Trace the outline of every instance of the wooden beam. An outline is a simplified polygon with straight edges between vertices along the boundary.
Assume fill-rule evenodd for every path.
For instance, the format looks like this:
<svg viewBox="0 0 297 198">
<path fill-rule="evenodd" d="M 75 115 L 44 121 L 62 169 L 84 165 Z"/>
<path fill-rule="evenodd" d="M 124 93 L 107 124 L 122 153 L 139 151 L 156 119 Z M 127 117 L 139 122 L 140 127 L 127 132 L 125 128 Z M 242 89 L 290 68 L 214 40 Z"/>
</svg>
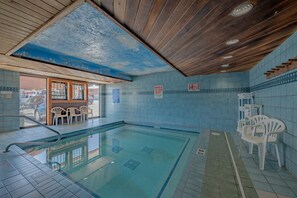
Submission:
<svg viewBox="0 0 297 198">
<path fill-rule="evenodd" d="M 139 42 L 145 47 L 149 50 L 166 63 L 175 69 L 182 74 L 182 75 L 187 76 L 186 74 L 181 71 L 181 70 L 176 67 L 163 56 L 160 54 L 155 50 L 148 44 L 139 37 L 137 36 L 131 31 L 124 26 L 113 17 L 105 11 L 98 5 L 91 0 L 86 0 L 87 4 L 88 3 L 97 10 L 108 18 L 112 21 L 119 27 L 125 31 L 131 36 Z"/>
<path fill-rule="evenodd" d="M 88 72 L 76 70 L 60 66 L 28 60 L 23 59 L 15 57 L 4 55 L 0 55 L 0 69 L 2 69 L 32 74 L 50 77 L 60 78 L 67 79 L 91 82 L 105 84 L 113 83 L 124 82 L 124 80 L 114 78 Z"/>
<path fill-rule="evenodd" d="M 12 54 L 19 49 L 29 42 L 34 38 L 40 33 L 52 25 L 59 20 L 67 15 L 80 6 L 86 1 L 84 0 L 77 0 L 74 2 L 66 7 L 57 14 L 51 19 L 46 22 L 41 26 L 30 34 L 24 39 L 19 43 L 7 52 L 6 55 L 10 55 Z"/>
</svg>

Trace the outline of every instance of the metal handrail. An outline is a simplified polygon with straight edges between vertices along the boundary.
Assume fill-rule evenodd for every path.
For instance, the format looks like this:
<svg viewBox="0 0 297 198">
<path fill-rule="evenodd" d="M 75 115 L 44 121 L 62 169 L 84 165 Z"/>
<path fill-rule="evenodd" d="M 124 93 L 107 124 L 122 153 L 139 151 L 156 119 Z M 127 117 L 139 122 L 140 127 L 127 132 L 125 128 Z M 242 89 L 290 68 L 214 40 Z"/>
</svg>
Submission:
<svg viewBox="0 0 297 198">
<path fill-rule="evenodd" d="M 13 145 L 39 145 L 50 144 L 54 144 L 60 141 L 61 140 L 61 136 L 60 132 L 57 131 L 49 127 L 48 126 L 37 121 L 32 118 L 28 117 L 24 115 L 0 115 L 0 119 L 2 117 L 6 118 L 7 117 L 16 117 L 25 118 L 35 123 L 36 123 L 41 126 L 57 134 L 58 135 L 58 139 L 56 141 L 52 142 L 30 142 L 32 141 L 24 142 L 17 142 L 9 144 L 6 148 L 4 152 L 9 152 L 9 148 Z"/>
<path fill-rule="evenodd" d="M 53 165 L 56 164 L 58 167 L 58 171 L 62 170 L 61 169 L 61 164 L 59 162 L 53 161 L 48 161 L 48 164 L 51 166 L 49 167 L 53 169 Z"/>
</svg>

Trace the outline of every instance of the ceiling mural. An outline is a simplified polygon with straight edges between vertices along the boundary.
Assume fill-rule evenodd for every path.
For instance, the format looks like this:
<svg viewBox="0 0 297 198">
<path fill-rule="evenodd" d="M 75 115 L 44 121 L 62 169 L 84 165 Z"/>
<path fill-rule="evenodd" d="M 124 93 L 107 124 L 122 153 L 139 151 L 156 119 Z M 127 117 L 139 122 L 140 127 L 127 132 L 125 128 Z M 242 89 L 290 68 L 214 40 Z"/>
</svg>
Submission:
<svg viewBox="0 0 297 198">
<path fill-rule="evenodd" d="M 173 70 L 171 67 L 123 30 L 89 4 L 84 4 L 37 36 L 26 45 L 14 53 L 13 55 L 47 62 L 101 74 L 115 77 L 127 80 L 131 80 L 130 76 L 134 76 Z"/>
</svg>

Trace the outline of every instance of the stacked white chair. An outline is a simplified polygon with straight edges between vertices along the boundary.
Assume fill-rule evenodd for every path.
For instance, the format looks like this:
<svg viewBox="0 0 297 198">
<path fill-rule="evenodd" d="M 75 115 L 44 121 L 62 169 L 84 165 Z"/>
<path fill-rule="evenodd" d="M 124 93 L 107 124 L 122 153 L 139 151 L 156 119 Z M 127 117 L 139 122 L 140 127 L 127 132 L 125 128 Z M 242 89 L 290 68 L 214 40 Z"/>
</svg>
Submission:
<svg viewBox="0 0 297 198">
<path fill-rule="evenodd" d="M 265 119 L 253 127 L 256 128 L 260 126 L 261 126 L 263 131 L 261 132 L 263 132 L 260 136 L 255 135 L 255 130 L 257 129 L 254 129 L 252 133 L 249 133 L 249 131 L 245 130 L 248 127 L 244 127 L 244 129 L 242 136 L 242 140 L 243 140 L 251 144 L 254 144 L 258 146 L 259 164 L 259 168 L 264 171 L 265 162 L 265 158 L 267 150 L 267 147 L 266 149 L 268 143 L 271 143 L 275 145 L 276 154 L 278 162 L 278 164 L 281 168 L 281 163 L 279 154 L 278 143 L 278 138 L 280 133 L 284 132 L 286 128 L 284 123 L 278 119 L 268 118 L 269 119 Z"/>
<path fill-rule="evenodd" d="M 259 123 L 266 119 L 270 118 L 269 117 L 265 115 L 257 115 L 253 116 L 249 119 L 242 119 L 238 121 L 237 132 L 237 133 L 241 138 L 243 135 L 243 133 L 247 134 L 254 135 L 258 133 L 263 133 L 263 129 Z M 252 154 L 253 152 L 253 144 L 249 144 L 249 153 Z M 241 146 L 241 141 L 240 143 L 240 148 Z"/>
</svg>

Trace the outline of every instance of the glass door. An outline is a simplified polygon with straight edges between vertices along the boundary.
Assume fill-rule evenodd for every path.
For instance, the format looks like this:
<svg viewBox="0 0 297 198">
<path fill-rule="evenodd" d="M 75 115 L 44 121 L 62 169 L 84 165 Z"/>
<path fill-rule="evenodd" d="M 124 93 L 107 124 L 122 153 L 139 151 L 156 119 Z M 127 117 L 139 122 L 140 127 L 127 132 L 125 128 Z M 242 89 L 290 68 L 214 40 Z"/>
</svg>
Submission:
<svg viewBox="0 0 297 198">
<path fill-rule="evenodd" d="M 100 106 L 99 95 L 99 91 L 100 85 L 96 84 L 89 83 L 88 86 L 88 107 L 93 110 L 93 116 L 96 117 L 100 117 Z"/>
<path fill-rule="evenodd" d="M 42 123 L 46 123 L 46 79 L 44 78 L 35 77 L 27 76 L 20 76 L 20 114 L 23 115 L 33 118 L 38 121 Z M 37 124 L 25 119 L 21 118 L 21 127 L 24 127 L 33 126 Z"/>
</svg>

